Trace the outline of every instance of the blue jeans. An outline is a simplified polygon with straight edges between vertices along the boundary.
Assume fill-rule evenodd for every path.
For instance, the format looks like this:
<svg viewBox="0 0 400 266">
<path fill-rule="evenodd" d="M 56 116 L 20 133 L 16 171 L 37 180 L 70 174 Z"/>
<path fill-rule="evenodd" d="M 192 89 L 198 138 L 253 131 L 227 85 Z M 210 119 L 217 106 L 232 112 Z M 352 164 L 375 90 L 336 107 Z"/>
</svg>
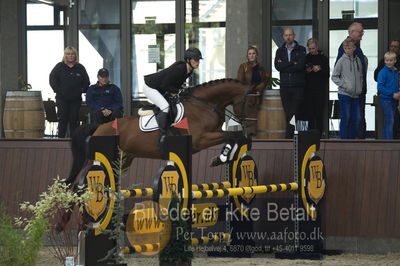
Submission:
<svg viewBox="0 0 400 266">
<path fill-rule="evenodd" d="M 393 139 L 393 128 L 394 122 L 395 112 L 397 112 L 397 102 L 393 99 L 386 99 L 380 98 L 380 103 L 382 107 L 384 115 L 384 119 L 383 136 L 384 139 Z"/>
<path fill-rule="evenodd" d="M 360 102 L 359 98 L 353 98 L 346 95 L 338 94 L 338 96 L 340 107 L 340 139 L 355 139 L 357 135 L 359 126 L 360 116 Z"/>
</svg>

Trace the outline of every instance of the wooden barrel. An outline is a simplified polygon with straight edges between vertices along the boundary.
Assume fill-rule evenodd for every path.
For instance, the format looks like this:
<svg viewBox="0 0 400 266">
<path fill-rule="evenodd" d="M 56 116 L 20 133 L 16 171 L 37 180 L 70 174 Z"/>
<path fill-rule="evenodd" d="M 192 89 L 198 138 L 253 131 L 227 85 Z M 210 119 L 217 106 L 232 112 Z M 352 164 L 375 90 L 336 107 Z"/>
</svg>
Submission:
<svg viewBox="0 0 400 266">
<path fill-rule="evenodd" d="M 6 138 L 43 138 L 44 134 L 45 124 L 44 108 L 41 93 L 41 91 L 8 91 L 6 94 L 5 104 L 3 118 L 3 127 Z"/>
<path fill-rule="evenodd" d="M 282 104 L 279 90 L 264 90 L 263 101 L 262 101 L 258 115 L 257 132 L 257 139 L 284 139 L 285 137 L 286 121 Z"/>
</svg>

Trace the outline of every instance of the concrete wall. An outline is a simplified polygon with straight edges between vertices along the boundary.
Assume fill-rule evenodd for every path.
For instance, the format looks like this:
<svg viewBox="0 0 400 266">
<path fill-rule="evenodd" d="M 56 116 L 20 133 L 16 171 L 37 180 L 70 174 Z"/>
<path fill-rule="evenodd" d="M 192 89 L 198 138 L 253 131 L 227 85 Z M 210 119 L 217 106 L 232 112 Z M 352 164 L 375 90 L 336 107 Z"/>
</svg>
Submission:
<svg viewBox="0 0 400 266">
<path fill-rule="evenodd" d="M 256 45 L 260 53 L 259 58 L 261 60 L 263 51 L 262 42 L 262 0 L 243 1 L 231 0 L 227 0 L 226 3 L 226 68 L 226 78 L 236 78 L 238 69 L 240 64 L 246 61 L 246 52 L 249 45 Z"/>
</svg>

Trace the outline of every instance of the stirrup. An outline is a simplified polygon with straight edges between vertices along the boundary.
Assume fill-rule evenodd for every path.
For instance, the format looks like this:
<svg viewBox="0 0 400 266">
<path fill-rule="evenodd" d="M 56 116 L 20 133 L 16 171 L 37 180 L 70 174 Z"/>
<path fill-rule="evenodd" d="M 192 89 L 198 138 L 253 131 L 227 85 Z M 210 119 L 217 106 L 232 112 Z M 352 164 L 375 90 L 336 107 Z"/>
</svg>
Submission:
<svg viewBox="0 0 400 266">
<path fill-rule="evenodd" d="M 164 143 L 166 136 L 167 135 L 162 134 L 160 137 L 158 145 L 160 147 L 163 143 L 164 145 Z"/>
</svg>

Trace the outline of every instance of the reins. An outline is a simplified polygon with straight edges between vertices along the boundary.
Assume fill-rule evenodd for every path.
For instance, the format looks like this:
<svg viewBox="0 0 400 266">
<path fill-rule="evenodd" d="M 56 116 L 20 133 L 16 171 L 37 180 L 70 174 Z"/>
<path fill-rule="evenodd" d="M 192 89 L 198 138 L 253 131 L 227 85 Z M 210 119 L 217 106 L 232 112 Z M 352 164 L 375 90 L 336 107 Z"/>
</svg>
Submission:
<svg viewBox="0 0 400 266">
<path fill-rule="evenodd" d="M 254 97 L 259 96 L 259 94 L 251 93 L 250 92 L 252 88 L 251 84 L 249 86 L 239 101 L 234 102 L 230 105 L 234 106 L 240 104 L 241 104 L 240 118 L 238 115 L 226 108 L 222 110 L 202 99 L 198 97 L 193 95 L 193 90 L 189 90 L 190 93 L 186 95 L 183 97 L 183 101 L 188 101 L 195 103 L 199 103 L 211 110 L 217 113 L 222 120 L 226 117 L 229 119 L 234 121 L 240 124 L 244 130 L 248 127 L 245 123 L 247 121 L 257 121 L 257 119 L 244 117 L 245 108 L 246 100 L 247 97 Z M 196 100 L 194 101 L 190 101 L 190 99 Z"/>
</svg>

